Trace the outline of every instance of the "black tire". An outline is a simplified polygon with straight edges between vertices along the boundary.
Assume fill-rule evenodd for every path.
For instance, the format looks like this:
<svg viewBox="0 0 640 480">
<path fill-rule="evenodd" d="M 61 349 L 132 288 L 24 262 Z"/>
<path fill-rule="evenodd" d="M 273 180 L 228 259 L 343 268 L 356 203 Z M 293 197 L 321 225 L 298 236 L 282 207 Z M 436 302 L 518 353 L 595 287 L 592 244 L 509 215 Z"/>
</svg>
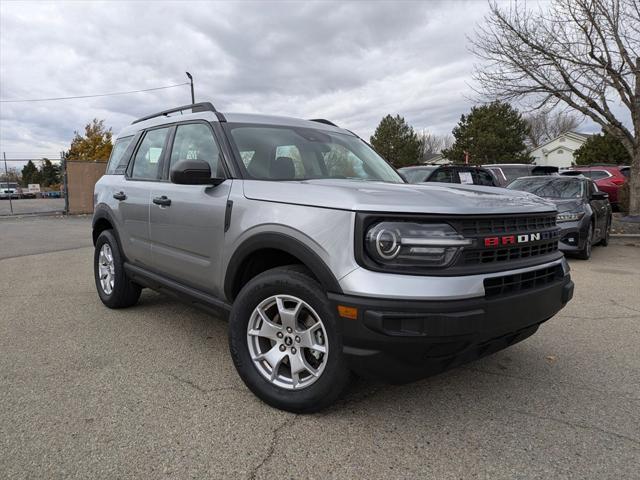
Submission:
<svg viewBox="0 0 640 480">
<path fill-rule="evenodd" d="M 611 217 L 609 217 L 606 228 L 605 229 L 604 237 L 602 238 L 598 244 L 598 245 L 605 246 L 605 247 L 609 245 L 610 239 L 610 233 L 611 229 L 612 221 Z"/>
<path fill-rule="evenodd" d="M 590 259 L 592 251 L 594 231 L 593 224 L 594 223 L 590 223 L 589 226 L 587 237 L 584 248 L 575 254 L 579 259 L 586 260 Z"/>
<path fill-rule="evenodd" d="M 96 241 L 94 255 L 94 277 L 97 290 L 100 298 L 104 305 L 113 309 L 130 307 L 136 304 L 141 294 L 141 287 L 130 280 L 126 275 L 124 270 L 123 257 L 120 251 L 117 240 L 111 230 L 106 230 L 101 232 Z M 107 293 L 101 284 L 99 269 L 99 262 L 101 250 L 106 243 L 110 247 L 113 258 L 114 275 L 113 273 L 114 283 L 111 293 Z"/>
<path fill-rule="evenodd" d="M 304 272 L 303 267 L 290 266 L 271 269 L 258 275 L 248 282 L 240 292 L 234 302 L 229 321 L 229 344 L 234 364 L 240 376 L 249 389 L 264 402 L 276 408 L 296 413 L 309 413 L 321 410 L 336 401 L 349 383 L 350 375 L 342 349 L 342 335 L 337 315 L 332 307 L 322 286 Z M 324 369 L 315 382 L 301 389 L 289 389 L 276 385 L 261 374 L 251 358 L 248 339 L 248 327 L 252 314 L 258 305 L 275 295 L 286 295 L 293 296 L 309 305 L 317 314 L 326 332 L 328 352 L 324 358 Z"/>
</svg>

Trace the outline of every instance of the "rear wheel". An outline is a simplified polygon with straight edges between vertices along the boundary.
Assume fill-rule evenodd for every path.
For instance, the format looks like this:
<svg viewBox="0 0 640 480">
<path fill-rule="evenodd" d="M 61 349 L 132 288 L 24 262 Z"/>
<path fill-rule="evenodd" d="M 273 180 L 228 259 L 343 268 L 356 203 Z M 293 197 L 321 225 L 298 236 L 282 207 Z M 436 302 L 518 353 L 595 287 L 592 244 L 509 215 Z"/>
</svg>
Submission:
<svg viewBox="0 0 640 480">
<path fill-rule="evenodd" d="M 588 260 L 590 257 L 592 252 L 593 236 L 594 234 L 593 223 L 590 223 L 589 226 L 586 240 L 585 245 L 582 250 L 577 253 L 577 257 L 584 260 Z"/>
<path fill-rule="evenodd" d="M 319 410 L 331 404 L 341 395 L 349 380 L 349 373 L 342 350 L 342 337 L 338 327 L 338 321 L 324 290 L 315 280 L 297 268 L 284 267 L 270 270 L 255 277 L 241 291 L 236 299 L 230 316 L 229 335 L 230 348 L 236 369 L 247 386 L 263 401 L 276 408 L 299 413 L 307 413 Z"/>
<path fill-rule="evenodd" d="M 115 237 L 111 230 L 106 230 L 101 232 L 96 241 L 94 255 L 94 274 L 97 291 L 102 302 L 109 308 L 123 308 L 131 306 L 137 303 L 141 293 L 141 287 L 129 280 L 124 270 L 124 264 L 122 255 Z"/>
</svg>

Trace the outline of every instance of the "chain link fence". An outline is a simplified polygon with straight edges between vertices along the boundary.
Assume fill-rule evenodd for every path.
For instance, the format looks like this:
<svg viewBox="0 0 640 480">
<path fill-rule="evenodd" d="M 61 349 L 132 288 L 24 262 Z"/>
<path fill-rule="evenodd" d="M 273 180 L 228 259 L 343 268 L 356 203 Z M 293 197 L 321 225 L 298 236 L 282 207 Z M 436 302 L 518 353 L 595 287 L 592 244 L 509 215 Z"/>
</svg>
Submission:
<svg viewBox="0 0 640 480">
<path fill-rule="evenodd" d="M 62 157 L 52 158 L 8 158 L 4 152 L 1 160 L 3 164 L 0 170 L 0 216 L 51 214 L 63 214 L 69 211 L 67 192 L 67 171 L 65 163 Z"/>
</svg>

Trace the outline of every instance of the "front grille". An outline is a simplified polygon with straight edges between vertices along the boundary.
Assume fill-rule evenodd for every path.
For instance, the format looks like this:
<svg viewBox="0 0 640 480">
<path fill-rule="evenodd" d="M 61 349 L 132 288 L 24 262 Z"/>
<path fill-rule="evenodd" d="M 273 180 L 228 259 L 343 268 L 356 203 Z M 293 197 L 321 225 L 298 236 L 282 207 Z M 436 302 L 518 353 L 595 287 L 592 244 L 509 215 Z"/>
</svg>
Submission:
<svg viewBox="0 0 640 480">
<path fill-rule="evenodd" d="M 561 266 L 557 266 L 549 267 L 527 272 L 485 279 L 484 281 L 485 297 L 492 297 L 511 294 L 541 287 L 549 284 L 563 277 L 563 271 Z"/>
<path fill-rule="evenodd" d="M 461 232 L 463 236 L 472 236 L 488 234 L 508 234 L 529 231 L 534 231 L 550 229 L 556 226 L 556 214 L 546 214 L 544 215 L 533 215 L 513 217 L 503 217 L 472 219 L 466 219 L 461 222 Z"/>
<path fill-rule="evenodd" d="M 469 265 L 482 264 L 486 263 L 508 261 L 548 254 L 558 250 L 558 240 L 553 240 L 542 243 L 504 248 L 465 251 L 463 258 L 464 264 Z"/>
<path fill-rule="evenodd" d="M 463 236 L 474 240 L 475 245 L 465 248 L 457 263 L 461 267 L 477 267 L 488 264 L 515 261 L 524 261 L 529 258 L 551 254 L 558 250 L 558 231 L 556 225 L 556 215 L 551 213 L 542 214 L 527 214 L 515 216 L 497 216 L 467 217 L 456 222 L 455 227 Z M 540 234 L 539 240 L 533 240 L 520 242 L 518 237 L 527 236 L 531 234 Z M 500 243 L 487 245 L 484 241 L 489 238 L 498 239 Z M 501 241 L 506 237 L 514 237 L 508 242 Z"/>
</svg>

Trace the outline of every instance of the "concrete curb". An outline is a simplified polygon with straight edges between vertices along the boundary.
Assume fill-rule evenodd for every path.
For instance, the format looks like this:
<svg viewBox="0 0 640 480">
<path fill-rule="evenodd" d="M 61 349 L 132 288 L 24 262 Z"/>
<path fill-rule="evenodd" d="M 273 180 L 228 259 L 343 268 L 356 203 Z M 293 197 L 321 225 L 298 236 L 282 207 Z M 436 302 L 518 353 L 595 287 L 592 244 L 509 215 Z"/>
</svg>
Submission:
<svg viewBox="0 0 640 480">
<path fill-rule="evenodd" d="M 610 236 L 611 238 L 626 239 L 636 239 L 640 240 L 640 234 L 611 234 Z"/>
</svg>

